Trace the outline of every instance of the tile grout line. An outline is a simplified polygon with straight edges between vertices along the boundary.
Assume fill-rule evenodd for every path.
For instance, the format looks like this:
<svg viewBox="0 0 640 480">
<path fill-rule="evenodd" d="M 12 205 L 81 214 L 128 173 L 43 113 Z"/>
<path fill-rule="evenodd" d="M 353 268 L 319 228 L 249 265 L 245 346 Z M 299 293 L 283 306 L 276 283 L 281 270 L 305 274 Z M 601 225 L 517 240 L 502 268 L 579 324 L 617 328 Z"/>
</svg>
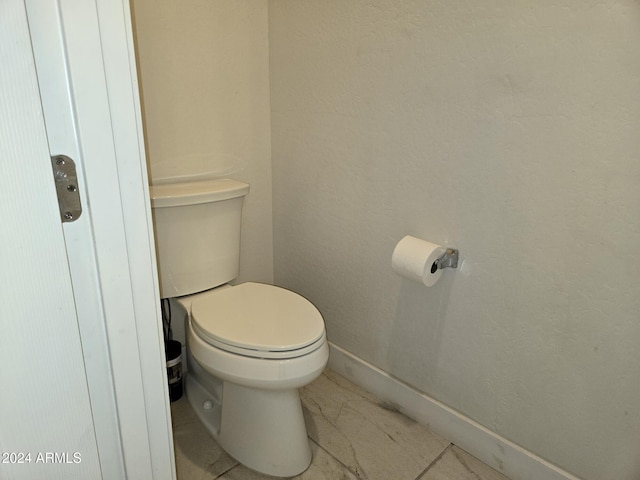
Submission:
<svg viewBox="0 0 640 480">
<path fill-rule="evenodd" d="M 221 478 L 232 470 L 240 466 L 241 464 L 234 459 L 234 460 L 236 463 L 235 464 L 216 476 L 214 479 L 215 480 L 219 479 Z M 213 465 L 214 464 L 210 465 L 213 466 Z"/>
<path fill-rule="evenodd" d="M 419 480 L 424 477 L 425 474 L 433 467 L 438 463 L 448 450 L 450 450 L 453 446 L 452 442 L 451 444 L 450 442 L 444 450 L 421 472 L 416 478 L 415 480 Z"/>
</svg>

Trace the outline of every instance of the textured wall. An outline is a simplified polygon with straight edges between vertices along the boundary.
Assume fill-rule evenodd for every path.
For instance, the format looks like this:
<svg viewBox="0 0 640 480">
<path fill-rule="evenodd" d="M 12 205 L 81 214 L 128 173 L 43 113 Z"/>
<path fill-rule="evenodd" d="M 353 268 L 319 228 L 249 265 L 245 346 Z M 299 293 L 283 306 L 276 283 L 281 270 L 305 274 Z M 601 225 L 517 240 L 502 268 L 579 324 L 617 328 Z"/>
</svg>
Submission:
<svg viewBox="0 0 640 480">
<path fill-rule="evenodd" d="M 273 280 L 271 190 L 268 24 L 267 0 L 240 0 L 231 2 L 219 0 L 133 0 L 133 7 L 151 183 L 171 179 L 227 176 L 251 183 L 251 191 L 245 202 L 240 276 L 237 281 L 252 280 L 269 282 Z"/>
<path fill-rule="evenodd" d="M 640 172 L 640 3 L 631 0 L 451 1 L 368 0 L 269 1 L 276 282 L 308 296 L 324 314 L 331 341 L 453 407 L 492 430 L 568 470 L 591 480 L 637 479 L 640 475 Z M 429 289 L 397 277 L 389 267 L 393 247 L 406 234 L 461 248 L 462 266 Z"/>
</svg>

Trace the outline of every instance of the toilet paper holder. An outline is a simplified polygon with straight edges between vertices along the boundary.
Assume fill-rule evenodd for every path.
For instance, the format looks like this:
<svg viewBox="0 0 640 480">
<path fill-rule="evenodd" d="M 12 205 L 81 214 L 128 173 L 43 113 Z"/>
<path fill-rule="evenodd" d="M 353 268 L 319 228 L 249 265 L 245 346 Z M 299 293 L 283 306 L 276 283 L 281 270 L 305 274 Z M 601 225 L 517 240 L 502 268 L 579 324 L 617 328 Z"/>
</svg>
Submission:
<svg viewBox="0 0 640 480">
<path fill-rule="evenodd" d="M 447 248 L 444 254 L 434 261 L 431 267 L 431 274 L 435 273 L 438 269 L 451 268 L 457 268 L 458 262 L 459 252 L 457 249 Z"/>
</svg>

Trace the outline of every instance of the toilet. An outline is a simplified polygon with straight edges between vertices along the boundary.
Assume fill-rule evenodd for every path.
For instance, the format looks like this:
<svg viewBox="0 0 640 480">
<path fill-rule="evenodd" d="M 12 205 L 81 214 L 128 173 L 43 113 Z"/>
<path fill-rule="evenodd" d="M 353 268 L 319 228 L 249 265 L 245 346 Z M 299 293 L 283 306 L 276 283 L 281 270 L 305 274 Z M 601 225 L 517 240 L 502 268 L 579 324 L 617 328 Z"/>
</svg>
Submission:
<svg viewBox="0 0 640 480">
<path fill-rule="evenodd" d="M 318 377 L 328 362 L 328 347 L 323 318 L 314 305 L 298 294 L 272 285 L 250 282 L 233 285 L 227 284 L 238 276 L 239 266 L 241 213 L 244 198 L 249 192 L 249 184 L 229 179 L 201 181 L 150 186 L 154 220 L 161 298 L 174 298 L 186 311 L 186 335 L 188 371 L 185 380 L 186 395 L 198 417 L 223 449 L 242 464 L 261 473 L 282 477 L 296 476 L 306 470 L 312 461 L 298 390 Z"/>
</svg>

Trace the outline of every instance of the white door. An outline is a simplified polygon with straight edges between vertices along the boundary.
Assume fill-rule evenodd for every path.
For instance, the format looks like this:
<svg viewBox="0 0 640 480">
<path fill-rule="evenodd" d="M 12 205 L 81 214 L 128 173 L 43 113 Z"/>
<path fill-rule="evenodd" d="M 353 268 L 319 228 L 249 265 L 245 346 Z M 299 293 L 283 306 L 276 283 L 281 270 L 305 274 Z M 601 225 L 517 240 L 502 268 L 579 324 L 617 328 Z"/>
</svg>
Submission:
<svg viewBox="0 0 640 480">
<path fill-rule="evenodd" d="M 19 0 L 3 0 L 0 4 L 0 115 L 0 293 L 0 386 L 0 479 L 102 479 L 70 273 L 52 174 L 50 157 L 24 5 Z"/>
<path fill-rule="evenodd" d="M 175 471 L 153 242 L 129 5 L 127 0 L 1 0 L 0 5 L 0 253 L 0 480 L 66 479 L 175 479 Z M 66 154 L 76 161 L 83 212 L 75 222 L 61 224 L 50 161 L 51 154 Z"/>
</svg>

